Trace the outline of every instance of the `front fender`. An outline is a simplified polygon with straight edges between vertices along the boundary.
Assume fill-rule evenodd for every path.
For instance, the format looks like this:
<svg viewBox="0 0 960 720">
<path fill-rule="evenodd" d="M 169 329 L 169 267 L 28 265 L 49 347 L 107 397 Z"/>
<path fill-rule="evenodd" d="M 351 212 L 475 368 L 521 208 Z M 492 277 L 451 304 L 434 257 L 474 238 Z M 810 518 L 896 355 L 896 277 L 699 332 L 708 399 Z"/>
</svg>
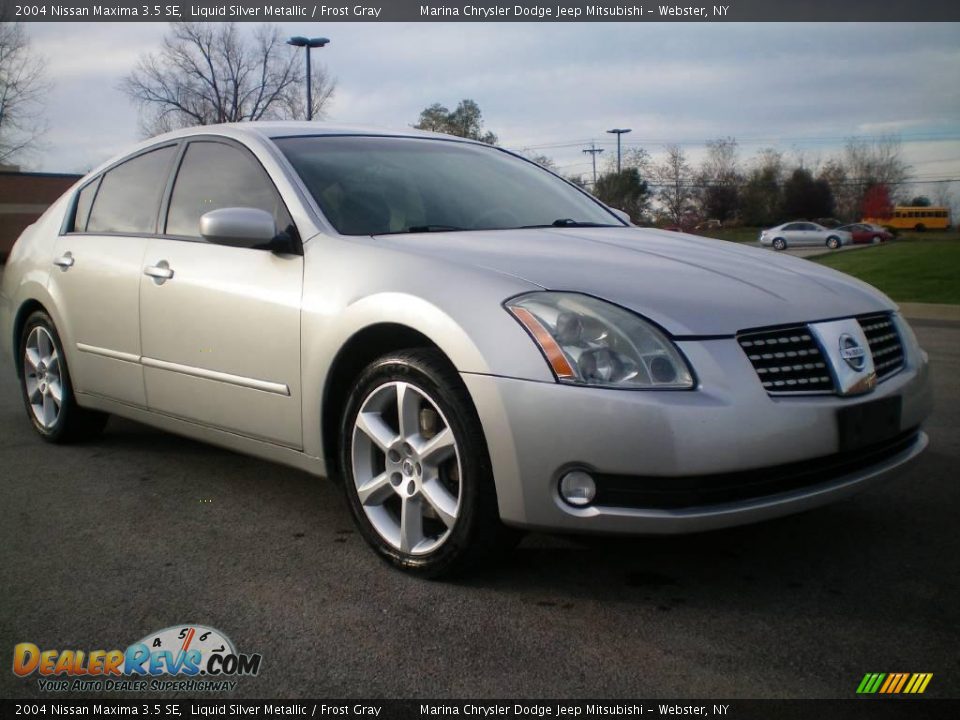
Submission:
<svg viewBox="0 0 960 720">
<path fill-rule="evenodd" d="M 425 336 L 447 356 L 458 372 L 513 377 L 550 382 L 554 379 L 543 357 L 523 329 L 501 305 L 502 300 L 535 287 L 524 281 L 489 271 L 442 263 L 382 248 L 329 238 L 314 238 L 306 249 L 301 338 L 304 440 L 305 452 L 316 457 L 322 456 L 322 401 L 330 370 L 341 348 L 356 334 L 372 326 L 386 323 L 404 326 Z"/>
</svg>

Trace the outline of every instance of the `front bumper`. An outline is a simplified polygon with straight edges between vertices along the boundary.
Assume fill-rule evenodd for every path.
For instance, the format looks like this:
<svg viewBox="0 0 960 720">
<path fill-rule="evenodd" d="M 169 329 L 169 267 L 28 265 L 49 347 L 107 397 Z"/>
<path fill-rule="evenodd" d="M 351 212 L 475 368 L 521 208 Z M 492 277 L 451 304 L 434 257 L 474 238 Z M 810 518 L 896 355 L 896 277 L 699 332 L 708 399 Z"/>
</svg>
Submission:
<svg viewBox="0 0 960 720">
<path fill-rule="evenodd" d="M 632 391 L 589 388 L 464 373 L 463 377 L 480 415 L 492 460 L 501 516 L 505 523 L 520 527 L 565 531 L 655 534 L 695 532 L 758 521 L 809 509 L 847 496 L 895 474 L 921 453 L 929 441 L 920 430 L 895 453 L 846 473 L 813 480 L 796 489 L 729 501 L 668 508 L 603 505 L 575 508 L 561 500 L 557 488 L 560 476 L 574 467 L 607 476 L 656 478 L 663 486 L 671 478 L 688 487 L 690 478 L 752 473 L 838 454 L 837 409 L 898 394 L 902 399 L 901 430 L 918 429 L 933 407 L 926 356 L 908 346 L 903 369 L 878 385 L 872 393 L 854 398 L 831 396 L 771 397 L 763 389 L 754 370 L 733 338 L 677 343 L 698 373 L 699 385 L 695 391 Z"/>
</svg>

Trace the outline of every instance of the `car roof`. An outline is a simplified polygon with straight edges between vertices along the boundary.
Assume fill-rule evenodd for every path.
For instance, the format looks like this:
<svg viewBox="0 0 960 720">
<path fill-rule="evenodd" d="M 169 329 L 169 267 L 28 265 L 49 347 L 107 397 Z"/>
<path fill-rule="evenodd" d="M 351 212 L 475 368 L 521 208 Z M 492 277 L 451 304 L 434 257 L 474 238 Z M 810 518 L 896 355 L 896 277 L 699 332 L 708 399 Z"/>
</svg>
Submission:
<svg viewBox="0 0 960 720">
<path fill-rule="evenodd" d="M 128 158 L 159 145 L 195 136 L 208 136 L 212 135 L 239 140 L 269 140 L 283 137 L 312 136 L 350 136 L 410 137 L 430 139 L 453 140 L 465 143 L 481 145 L 479 141 L 411 128 L 395 129 L 362 125 L 334 124 L 312 121 L 252 121 L 243 122 L 193 126 L 150 137 L 114 156 L 92 169 L 78 184 Z"/>
<path fill-rule="evenodd" d="M 461 141 L 475 143 L 473 140 L 406 127 L 402 129 L 353 124 L 335 124 L 312 121 L 254 121 L 196 126 L 173 131 L 151 139 L 155 141 L 200 135 L 219 134 L 234 138 L 243 137 L 274 138 L 304 136 L 342 136 L 347 135 L 364 136 L 417 137 L 441 139 L 455 139 Z"/>
</svg>

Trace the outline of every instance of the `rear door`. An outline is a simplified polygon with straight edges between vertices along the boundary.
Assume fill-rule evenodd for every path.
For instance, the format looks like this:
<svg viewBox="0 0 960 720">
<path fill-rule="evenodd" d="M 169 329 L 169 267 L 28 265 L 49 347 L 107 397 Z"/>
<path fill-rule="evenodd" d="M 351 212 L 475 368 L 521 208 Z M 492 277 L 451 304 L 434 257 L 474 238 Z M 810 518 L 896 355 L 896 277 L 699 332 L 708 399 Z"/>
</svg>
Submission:
<svg viewBox="0 0 960 720">
<path fill-rule="evenodd" d="M 811 223 L 798 223 L 799 229 L 798 234 L 800 239 L 797 244 L 808 245 L 816 245 L 821 244 L 821 235 L 816 226 Z"/>
<path fill-rule="evenodd" d="M 300 372 L 300 308 L 303 278 L 303 255 L 279 255 L 268 250 L 208 244 L 199 234 L 200 217 L 208 211 L 229 207 L 258 208 L 273 214 L 278 228 L 296 234 L 292 219 L 268 174 L 249 150 L 232 141 L 196 140 L 187 144 L 175 176 L 165 216 L 165 236 L 150 240 L 139 287 L 145 385 L 150 409 L 235 433 L 295 448 L 302 447 Z"/>
<path fill-rule="evenodd" d="M 55 242 L 55 267 L 49 277 L 49 289 L 61 311 L 59 331 L 68 353 L 72 381 L 77 392 L 93 394 L 140 406 L 146 405 L 142 368 L 140 362 L 139 287 L 143 260 L 149 236 L 155 233 L 161 197 L 176 154 L 176 143 L 143 152 L 113 167 L 91 181 L 78 192 L 73 219 Z"/>
</svg>

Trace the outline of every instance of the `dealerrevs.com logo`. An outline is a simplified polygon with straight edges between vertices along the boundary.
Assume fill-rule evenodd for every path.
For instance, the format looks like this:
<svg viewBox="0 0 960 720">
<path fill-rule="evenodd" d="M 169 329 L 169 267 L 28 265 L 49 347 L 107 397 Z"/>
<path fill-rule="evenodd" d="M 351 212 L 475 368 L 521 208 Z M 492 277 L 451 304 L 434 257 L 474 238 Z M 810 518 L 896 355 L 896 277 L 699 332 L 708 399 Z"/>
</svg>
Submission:
<svg viewBox="0 0 960 720">
<path fill-rule="evenodd" d="M 13 672 L 20 677 L 38 676 L 38 688 L 43 691 L 230 691 L 237 686 L 237 677 L 258 675 L 262 655 L 238 653 L 234 645 L 224 634 L 213 628 L 200 625 L 185 624 L 166 628 L 151 634 L 121 650 L 42 649 L 35 644 L 27 642 L 16 644 L 13 656 Z"/>
</svg>

